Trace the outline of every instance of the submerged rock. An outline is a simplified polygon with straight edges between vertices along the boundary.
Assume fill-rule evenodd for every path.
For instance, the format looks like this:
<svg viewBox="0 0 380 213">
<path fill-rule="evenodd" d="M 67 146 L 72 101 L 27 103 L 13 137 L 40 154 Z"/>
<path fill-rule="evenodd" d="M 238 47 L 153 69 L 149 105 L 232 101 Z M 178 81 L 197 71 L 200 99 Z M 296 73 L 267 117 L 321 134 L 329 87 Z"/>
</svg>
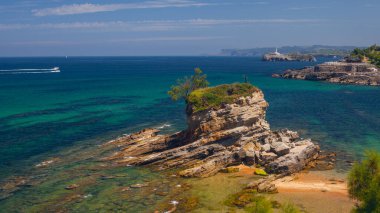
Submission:
<svg viewBox="0 0 380 213">
<path fill-rule="evenodd" d="M 73 184 L 66 186 L 65 189 L 68 190 L 72 190 L 77 188 L 80 186 L 77 184 Z"/>
<path fill-rule="evenodd" d="M 252 87 L 250 92 L 234 98 L 230 102 L 200 110 L 189 103 L 187 107 L 187 117 L 188 129 L 171 135 L 160 135 L 158 129 L 148 129 L 110 141 L 105 146 L 116 146 L 117 152 L 102 160 L 112 161 L 120 165 L 151 165 L 158 169 L 183 168 L 179 173 L 182 177 L 206 177 L 211 176 L 225 168 L 242 163 L 249 165 L 262 165 L 269 173 L 291 173 L 299 171 L 305 167 L 307 163 L 318 156 L 319 147 L 308 140 L 301 140 L 297 133 L 289 130 L 271 131 L 270 127 L 265 118 L 268 105 L 261 90 Z M 214 88 L 219 90 L 229 87 L 224 85 Z M 227 94 L 234 93 L 228 90 Z M 246 83 L 242 86 L 248 87 Z"/>
<path fill-rule="evenodd" d="M 274 181 L 279 177 L 277 176 L 271 175 L 271 176 L 250 182 L 246 187 L 246 189 L 253 189 L 260 193 L 276 193 L 277 191 L 277 189 L 274 183 L 272 182 Z"/>
<path fill-rule="evenodd" d="M 130 188 L 140 188 L 147 187 L 150 185 L 148 184 L 138 184 L 140 183 L 136 184 L 130 185 Z"/>
</svg>

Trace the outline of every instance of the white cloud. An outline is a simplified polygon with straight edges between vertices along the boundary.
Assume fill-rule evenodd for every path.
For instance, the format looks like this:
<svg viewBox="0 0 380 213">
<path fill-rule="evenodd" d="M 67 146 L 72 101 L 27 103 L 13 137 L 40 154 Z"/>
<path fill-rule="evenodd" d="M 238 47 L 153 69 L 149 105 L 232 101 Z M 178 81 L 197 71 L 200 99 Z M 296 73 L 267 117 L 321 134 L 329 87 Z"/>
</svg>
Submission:
<svg viewBox="0 0 380 213">
<path fill-rule="evenodd" d="M 190 0 L 156 0 L 154 1 L 147 1 L 140 3 L 134 3 L 112 4 L 93 4 L 89 3 L 83 4 L 79 4 L 65 5 L 58 7 L 32 10 L 32 13 L 36 16 L 42 16 L 63 15 L 69 15 L 90 13 L 105 12 L 121 10 L 136 9 L 162 8 L 175 7 L 197 7 L 210 5 L 209 3 L 205 3 L 197 2 Z"/>
<path fill-rule="evenodd" d="M 46 45 L 49 46 L 53 45 L 57 46 L 61 45 L 62 46 L 66 45 L 93 44 L 105 43 L 114 44 L 122 44 L 131 42 L 135 43 L 136 42 L 154 42 L 158 41 L 163 42 L 188 41 L 202 41 L 220 39 L 228 38 L 229 37 L 219 36 L 170 36 L 166 37 L 153 37 L 137 38 L 133 38 L 113 39 L 105 40 L 77 41 L 73 40 L 73 41 L 48 40 L 38 41 L 40 40 L 32 41 L 23 41 L 11 42 L 7 42 L 7 45 L 33 45 L 31 46 L 38 45 L 42 46 Z"/>
<path fill-rule="evenodd" d="M 81 30 L 98 29 L 118 31 L 167 31 L 181 29 L 186 29 L 227 25 L 236 26 L 246 26 L 258 24 L 285 24 L 308 23 L 316 23 L 322 21 L 317 19 L 191 19 L 187 20 L 158 20 L 136 21 L 122 21 L 100 22 L 81 22 L 59 23 L 49 23 L 32 25 L 30 24 L 0 24 L 0 30 L 4 31 L 26 29 L 72 29 Z"/>
</svg>

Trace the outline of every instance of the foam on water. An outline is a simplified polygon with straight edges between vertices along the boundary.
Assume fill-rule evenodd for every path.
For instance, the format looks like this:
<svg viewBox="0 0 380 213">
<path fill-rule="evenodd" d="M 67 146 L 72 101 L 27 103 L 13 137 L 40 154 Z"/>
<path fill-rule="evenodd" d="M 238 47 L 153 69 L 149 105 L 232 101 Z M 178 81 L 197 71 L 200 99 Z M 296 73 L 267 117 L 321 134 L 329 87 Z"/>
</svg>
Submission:
<svg viewBox="0 0 380 213">
<path fill-rule="evenodd" d="M 164 124 L 161 126 L 157 127 L 157 129 L 162 129 L 173 126 L 170 124 Z"/>
<path fill-rule="evenodd" d="M 36 74 L 53 73 L 59 73 L 60 71 L 60 70 L 55 68 L 52 68 L 48 69 L 6 69 L 0 70 L 0 74 Z"/>
</svg>

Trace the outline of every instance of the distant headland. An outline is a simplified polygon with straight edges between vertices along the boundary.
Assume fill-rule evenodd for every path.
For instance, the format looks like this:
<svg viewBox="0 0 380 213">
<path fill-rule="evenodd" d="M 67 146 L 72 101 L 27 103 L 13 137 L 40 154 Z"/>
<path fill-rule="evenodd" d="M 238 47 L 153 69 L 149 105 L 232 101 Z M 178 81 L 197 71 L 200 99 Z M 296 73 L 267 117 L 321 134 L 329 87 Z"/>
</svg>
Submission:
<svg viewBox="0 0 380 213">
<path fill-rule="evenodd" d="M 380 86 L 380 47 L 375 45 L 365 49 L 356 49 L 351 53 L 349 57 L 345 57 L 343 60 L 332 62 L 326 62 L 318 65 L 297 70 L 287 70 L 281 74 L 273 74 L 272 77 L 285 78 L 318 81 L 325 81 L 333 83 L 365 85 L 376 86 Z"/>
<path fill-rule="evenodd" d="M 353 46 L 339 46 L 317 45 L 310 46 L 284 46 L 278 48 L 278 52 L 285 54 L 309 54 L 315 57 L 320 57 L 322 56 L 327 57 L 340 56 L 344 57 L 349 55 L 354 49 L 359 47 Z M 238 49 L 222 49 L 218 55 L 225 56 L 261 56 L 268 53 L 273 51 L 276 47 L 262 47 L 260 48 Z"/>
<path fill-rule="evenodd" d="M 316 59 L 313 55 L 309 54 L 301 54 L 297 53 L 289 54 L 283 54 L 277 51 L 279 50 L 276 48 L 275 52 L 268 53 L 263 56 L 263 61 L 307 61 L 312 62 L 316 61 Z"/>
</svg>

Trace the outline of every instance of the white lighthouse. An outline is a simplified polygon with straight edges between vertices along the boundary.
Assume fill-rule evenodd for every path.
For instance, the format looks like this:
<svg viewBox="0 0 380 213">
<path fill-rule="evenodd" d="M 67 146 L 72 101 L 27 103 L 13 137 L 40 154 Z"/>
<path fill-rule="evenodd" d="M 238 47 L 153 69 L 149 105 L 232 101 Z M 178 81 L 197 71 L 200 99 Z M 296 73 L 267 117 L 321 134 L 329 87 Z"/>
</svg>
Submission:
<svg viewBox="0 0 380 213">
<path fill-rule="evenodd" d="M 277 47 L 274 53 L 276 55 L 280 55 L 280 52 L 279 54 Z"/>
</svg>

